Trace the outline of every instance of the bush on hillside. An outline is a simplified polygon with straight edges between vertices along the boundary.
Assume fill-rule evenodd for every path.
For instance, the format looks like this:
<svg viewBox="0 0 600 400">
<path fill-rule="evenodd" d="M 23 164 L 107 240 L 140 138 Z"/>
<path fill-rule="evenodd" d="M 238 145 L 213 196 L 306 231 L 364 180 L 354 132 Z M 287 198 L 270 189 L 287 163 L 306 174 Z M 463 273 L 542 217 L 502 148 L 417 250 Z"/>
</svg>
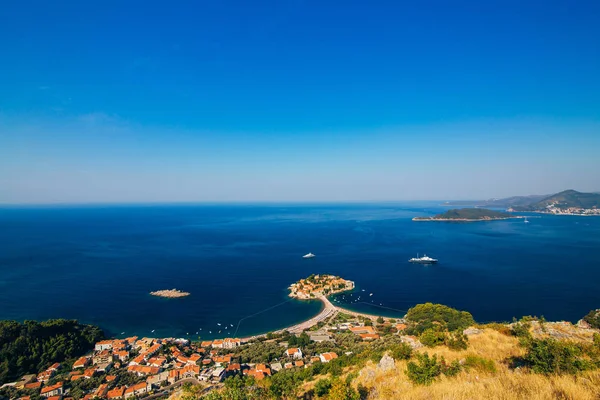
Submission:
<svg viewBox="0 0 600 400">
<path fill-rule="evenodd" d="M 316 382 L 314 391 L 316 395 L 320 397 L 324 396 L 328 394 L 331 388 L 332 384 L 330 379 L 324 378 L 325 379 L 321 379 Z"/>
<path fill-rule="evenodd" d="M 349 382 L 337 379 L 332 382 L 332 385 L 327 398 L 329 400 L 360 400 L 360 396 L 358 392 L 351 386 Z"/>
<path fill-rule="evenodd" d="M 458 351 L 461 350 L 466 350 L 468 346 L 468 337 L 461 332 L 453 332 L 446 337 L 445 343 L 450 349 Z"/>
<path fill-rule="evenodd" d="M 546 339 L 534 339 L 530 341 L 527 348 L 527 352 L 523 358 L 533 372 L 547 375 L 552 374 L 563 374 L 567 373 L 572 374 L 595 367 L 590 360 L 583 358 L 584 354 L 582 347 L 578 344 L 564 341 L 560 341 L 550 338 Z"/>
<path fill-rule="evenodd" d="M 408 310 L 406 318 L 413 325 L 406 329 L 408 334 L 418 335 L 428 329 L 438 326 L 445 330 L 451 331 L 462 330 L 476 323 L 469 312 L 457 310 L 441 304 L 426 303 L 417 305 Z"/>
<path fill-rule="evenodd" d="M 412 361 L 408 363 L 406 373 L 409 379 L 414 383 L 420 385 L 430 385 L 441 373 L 441 365 L 438 361 L 437 356 L 429 357 L 428 353 L 417 354 L 417 362 Z"/>
<path fill-rule="evenodd" d="M 446 333 L 442 331 L 437 328 L 431 328 L 426 330 L 420 335 L 419 339 L 422 344 L 428 347 L 433 347 L 444 344 L 446 340 Z"/>
<path fill-rule="evenodd" d="M 526 319 L 522 319 L 522 320 L 518 322 L 514 322 L 511 328 L 511 334 L 516 337 L 528 341 L 532 339 L 532 336 L 530 331 L 531 327 L 531 323 Z"/>
<path fill-rule="evenodd" d="M 600 309 L 590 311 L 590 312 L 582 319 L 591 325 L 590 326 L 596 329 L 600 329 Z"/>
<path fill-rule="evenodd" d="M 412 352 L 412 347 L 405 343 L 400 343 L 400 344 L 392 346 L 390 349 L 391 356 L 396 360 L 407 360 L 411 358 Z"/>
</svg>

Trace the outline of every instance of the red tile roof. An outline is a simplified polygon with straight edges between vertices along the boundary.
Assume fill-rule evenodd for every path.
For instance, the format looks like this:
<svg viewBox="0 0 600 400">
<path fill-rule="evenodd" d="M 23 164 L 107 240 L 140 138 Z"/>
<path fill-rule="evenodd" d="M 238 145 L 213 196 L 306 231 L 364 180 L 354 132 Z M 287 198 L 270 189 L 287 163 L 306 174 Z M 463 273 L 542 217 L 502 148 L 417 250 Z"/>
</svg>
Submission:
<svg viewBox="0 0 600 400">
<path fill-rule="evenodd" d="M 126 389 L 124 386 L 122 387 L 117 387 L 107 392 L 107 398 L 109 399 L 122 397 Z"/>
<path fill-rule="evenodd" d="M 52 392 L 52 391 L 63 387 L 63 382 L 59 382 L 53 385 L 44 387 L 41 391 L 41 394 Z"/>
</svg>

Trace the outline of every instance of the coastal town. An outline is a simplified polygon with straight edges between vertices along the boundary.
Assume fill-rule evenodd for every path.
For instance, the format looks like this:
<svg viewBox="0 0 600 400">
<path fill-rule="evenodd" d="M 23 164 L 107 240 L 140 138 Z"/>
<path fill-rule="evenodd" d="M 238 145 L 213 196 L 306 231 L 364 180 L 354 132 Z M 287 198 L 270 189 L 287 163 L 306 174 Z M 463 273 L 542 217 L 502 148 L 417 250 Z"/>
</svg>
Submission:
<svg viewBox="0 0 600 400">
<path fill-rule="evenodd" d="M 557 201 L 553 203 L 549 204 L 544 208 L 546 209 L 532 211 L 535 212 L 544 214 L 565 215 L 588 216 L 600 216 L 600 208 L 595 207 L 591 208 L 573 207 L 561 207 Z M 510 212 L 517 211 L 512 208 L 508 208 L 507 211 Z"/>
<path fill-rule="evenodd" d="M 327 296 L 355 289 L 354 282 L 334 275 L 312 275 L 289 286 L 290 297 L 304 300 L 318 300 L 324 303 L 324 309 L 316 316 L 297 325 L 276 331 L 244 338 L 222 338 L 210 340 L 175 338 L 130 337 L 98 340 L 88 353 L 77 358 L 54 363 L 35 374 L 28 374 L 13 382 L 5 383 L 0 389 L 12 400 L 103 400 L 180 398 L 186 391 L 193 390 L 196 397 L 210 393 L 226 390 L 232 379 L 253 384 L 265 380 L 268 386 L 282 374 L 283 380 L 288 375 L 339 374 L 364 359 L 381 360 L 378 365 L 393 362 L 384 349 L 399 357 L 409 357 L 412 352 L 437 345 L 438 340 L 455 349 L 466 349 L 469 336 L 480 335 L 485 331 L 477 326 L 469 313 L 430 303 L 415 306 L 402 318 L 392 318 L 360 313 L 334 306 Z M 555 323 L 528 319 L 532 333 L 540 337 L 572 338 L 589 343 L 596 332 L 588 322 L 581 320 L 576 326 L 564 321 Z M 425 328 L 431 324 L 426 319 L 444 316 L 436 331 Z M 457 326 L 460 333 L 445 333 L 449 323 Z M 593 323 L 599 318 L 600 310 L 585 317 Z M 521 325 L 513 323 L 499 329 L 510 330 Z"/>
<path fill-rule="evenodd" d="M 71 363 L 56 363 L 37 374 L 23 376 L 19 381 L 10 384 L 20 396 L 14 397 L 23 400 L 32 400 L 38 398 L 57 400 L 123 399 L 166 396 L 170 392 L 185 383 L 199 384 L 207 391 L 221 387 L 224 379 L 237 375 L 250 377 L 260 380 L 284 370 L 305 368 L 316 363 L 327 363 L 344 356 L 343 347 L 336 347 L 336 335 L 351 334 L 361 341 L 376 341 L 385 333 L 399 335 L 412 346 L 421 347 L 416 337 L 402 336 L 402 331 L 406 326 L 402 320 L 386 319 L 378 326 L 373 326 L 371 320 L 337 314 L 326 322 L 322 321 L 316 329 L 305 332 L 297 336 L 289 333 L 267 334 L 258 339 L 246 340 L 230 338 L 194 342 L 184 339 L 164 338 L 144 338 L 132 337 L 121 339 L 104 340 L 96 343 L 93 351 Z M 268 362 L 246 362 L 244 354 L 254 345 L 259 343 L 270 344 L 279 350 L 279 355 Z M 306 349 L 310 343 L 323 344 L 332 351 L 313 352 Z"/>
<path fill-rule="evenodd" d="M 354 282 L 331 275 L 313 275 L 290 286 L 290 296 L 301 299 L 319 299 L 325 303 L 325 312 L 302 324 L 278 331 L 246 338 L 228 338 L 199 341 L 178 338 L 140 338 L 136 336 L 120 339 L 103 340 L 95 344 L 93 351 L 72 362 L 55 363 L 37 374 L 23 376 L 19 381 L 7 384 L 17 391 L 13 399 L 32 400 L 43 398 L 50 400 L 71 400 L 149 398 L 164 397 L 185 383 L 200 385 L 206 391 L 222 387 L 222 382 L 229 377 L 239 375 L 260 380 L 284 370 L 307 368 L 316 363 L 326 364 L 351 354 L 343 343 L 350 336 L 352 341 L 369 343 L 379 340 L 384 336 L 395 335 L 398 339 L 414 348 L 422 347 L 417 337 L 403 334 L 406 324 L 404 320 L 357 313 L 333 306 L 326 295 L 354 289 Z M 271 357 L 264 359 L 259 356 L 248 356 L 255 346 L 269 346 Z"/>
</svg>

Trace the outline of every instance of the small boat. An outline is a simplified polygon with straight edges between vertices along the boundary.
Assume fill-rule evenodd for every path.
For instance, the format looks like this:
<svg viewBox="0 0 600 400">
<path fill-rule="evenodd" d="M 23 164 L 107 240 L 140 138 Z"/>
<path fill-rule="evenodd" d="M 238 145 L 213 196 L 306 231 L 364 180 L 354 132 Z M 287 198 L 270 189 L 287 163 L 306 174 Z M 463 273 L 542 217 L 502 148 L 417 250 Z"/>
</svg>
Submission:
<svg viewBox="0 0 600 400">
<path fill-rule="evenodd" d="M 229 325 L 232 327 L 235 325 L 231 324 Z"/>
<path fill-rule="evenodd" d="M 301 257 L 306 259 L 315 257 L 315 255 L 313 253 L 309 252 L 309 253 L 304 255 L 304 256 Z"/>
<path fill-rule="evenodd" d="M 121 332 L 121 335 L 125 334 L 125 332 Z"/>
<path fill-rule="evenodd" d="M 527 220 L 527 217 L 524 218 L 524 223 L 528 223 L 531 222 Z"/>
<path fill-rule="evenodd" d="M 365 292 L 365 289 L 362 289 L 363 292 Z"/>
<path fill-rule="evenodd" d="M 373 293 L 370 293 L 369 296 L 373 296 Z"/>
<path fill-rule="evenodd" d="M 156 330 L 152 330 L 151 333 L 154 333 L 155 331 Z"/>
<path fill-rule="evenodd" d="M 209 331 L 209 334 L 212 334 L 212 331 Z"/>
<path fill-rule="evenodd" d="M 218 326 L 221 326 L 221 323 L 217 323 Z"/>
<path fill-rule="evenodd" d="M 418 255 L 417 253 L 417 257 L 409 259 L 409 262 L 413 263 L 428 264 L 433 264 L 438 262 L 438 260 L 427 256 L 427 255 L 422 256 L 424 257 L 418 257 Z"/>
</svg>

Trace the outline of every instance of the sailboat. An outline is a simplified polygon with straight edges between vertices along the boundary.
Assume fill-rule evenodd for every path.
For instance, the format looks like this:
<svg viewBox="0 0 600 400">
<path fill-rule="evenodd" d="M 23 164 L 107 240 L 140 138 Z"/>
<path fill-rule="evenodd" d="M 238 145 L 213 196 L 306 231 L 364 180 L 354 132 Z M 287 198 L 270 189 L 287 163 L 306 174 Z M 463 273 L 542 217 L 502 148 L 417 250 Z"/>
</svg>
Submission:
<svg viewBox="0 0 600 400">
<path fill-rule="evenodd" d="M 524 223 L 529 223 L 530 221 L 529 222 L 526 216 L 524 219 Z"/>
</svg>

